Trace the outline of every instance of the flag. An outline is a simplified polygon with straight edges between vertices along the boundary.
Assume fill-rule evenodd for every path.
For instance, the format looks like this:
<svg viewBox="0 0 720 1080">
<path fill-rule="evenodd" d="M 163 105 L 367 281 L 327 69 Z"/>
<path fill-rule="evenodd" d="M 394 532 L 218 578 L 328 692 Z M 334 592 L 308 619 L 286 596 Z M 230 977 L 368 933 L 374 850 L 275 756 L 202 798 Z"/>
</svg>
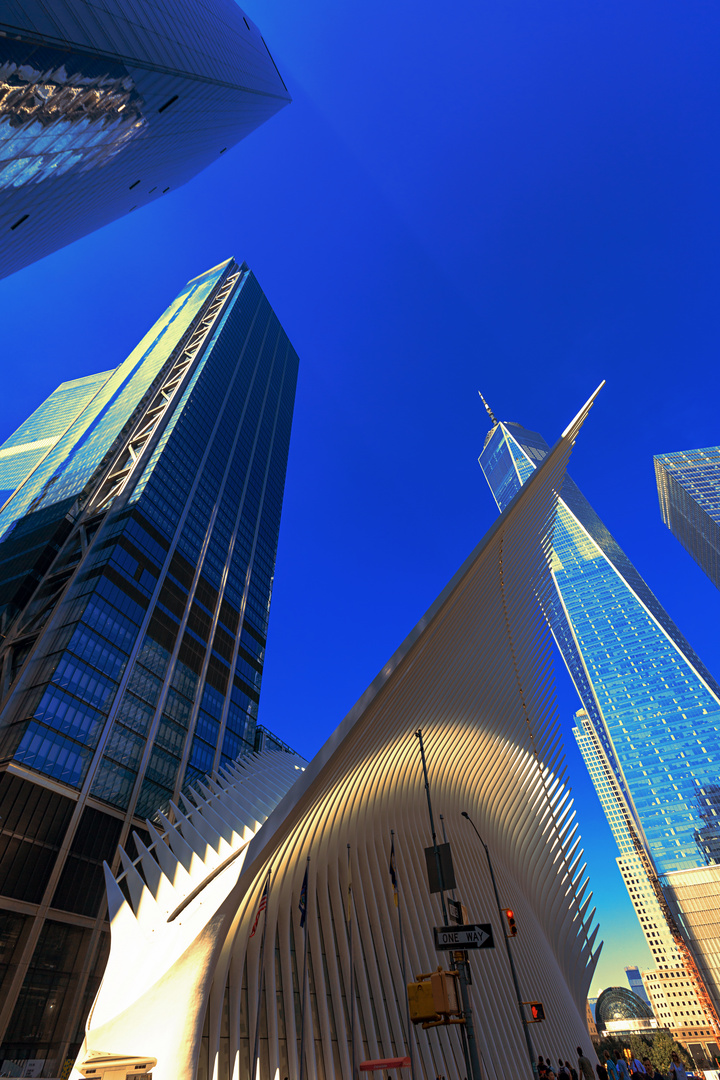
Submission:
<svg viewBox="0 0 720 1080">
<path fill-rule="evenodd" d="M 261 913 L 266 909 L 268 899 L 269 877 L 268 877 L 263 891 L 255 920 L 251 931 L 250 938 L 251 938 L 255 935 Z"/>
<path fill-rule="evenodd" d="M 307 906 L 308 867 L 306 867 L 305 873 L 301 889 L 300 898 L 298 906 L 301 914 L 300 923 L 301 929 L 305 926 Z"/>
<path fill-rule="evenodd" d="M 389 870 L 392 885 L 394 902 L 396 907 L 398 907 L 398 891 L 396 870 L 394 846 L 394 836 L 391 842 L 391 848 Z"/>
</svg>

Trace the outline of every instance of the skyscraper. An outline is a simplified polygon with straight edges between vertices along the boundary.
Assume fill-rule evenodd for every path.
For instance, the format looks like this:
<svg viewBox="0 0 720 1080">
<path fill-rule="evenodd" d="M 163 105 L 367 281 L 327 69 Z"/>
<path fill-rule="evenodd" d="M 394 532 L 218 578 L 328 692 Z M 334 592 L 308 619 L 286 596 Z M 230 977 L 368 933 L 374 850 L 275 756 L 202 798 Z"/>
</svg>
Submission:
<svg viewBox="0 0 720 1080">
<path fill-rule="evenodd" d="M 133 827 L 147 840 L 143 821 L 195 779 L 253 748 L 297 372 L 297 356 L 249 268 L 229 260 L 188 283 L 128 358 L 112 372 L 60 387 L 42 408 L 48 428 L 24 424 L 20 443 L 30 448 L 0 459 L 17 464 L 17 488 L 0 511 L 0 616 L 3 635 L 0 716 L 0 1059 L 29 1059 L 51 1076 L 74 1051 L 106 954 L 102 867 Z M 13 436 L 4 447 L 18 450 Z"/>
<path fill-rule="evenodd" d="M 665 524 L 715 584 L 720 589 L 720 446 L 658 455 L 654 457 L 655 472 L 662 517 Z"/>
<path fill-rule="evenodd" d="M 634 811 L 635 819 L 660 874 L 716 861 L 708 851 L 720 836 L 720 819 L 707 816 L 706 809 L 720 803 L 715 793 L 720 763 L 720 688 L 570 478 L 563 486 L 554 537 L 554 576 L 557 592 L 551 615 L 553 631 L 580 697 L 612 765 L 618 785 Z M 495 423 L 479 461 L 500 508 L 504 507 L 548 451 L 543 437 L 514 423 Z"/>
<path fill-rule="evenodd" d="M 703 1003 L 698 980 L 693 972 L 686 970 L 685 960 L 668 925 L 666 914 L 648 876 L 646 864 L 636 849 L 637 827 L 595 730 L 585 710 L 581 709 L 576 712 L 576 723 L 573 733 L 604 811 L 620 853 L 616 861 L 657 969 L 640 973 L 637 968 L 625 968 L 631 990 L 652 1005 L 659 1022 L 690 1049 L 698 1064 L 711 1062 L 718 1051 L 714 1029 Z"/>
<path fill-rule="evenodd" d="M 712 863 L 720 832 L 718 785 L 720 714 L 720 688 L 571 479 L 565 478 L 553 538 L 553 576 L 556 588 L 548 603 L 548 616 L 557 642 L 611 773 L 614 784 L 629 813 L 633 828 L 662 879 L 667 882 L 667 875 Z M 501 423 L 492 416 L 493 423 L 479 461 L 501 511 L 548 453 L 544 438 L 516 423 Z M 715 986 L 715 1009 L 720 1005 Z"/>
<path fill-rule="evenodd" d="M 202 4 L 171 0 L 106 0 L 100 5 L 89 0 L 66 0 L 50 5 L 31 0 L 0 0 L 0 278 L 182 185 L 287 104 L 291 99 L 260 32 L 232 0 L 206 0 Z"/>
</svg>

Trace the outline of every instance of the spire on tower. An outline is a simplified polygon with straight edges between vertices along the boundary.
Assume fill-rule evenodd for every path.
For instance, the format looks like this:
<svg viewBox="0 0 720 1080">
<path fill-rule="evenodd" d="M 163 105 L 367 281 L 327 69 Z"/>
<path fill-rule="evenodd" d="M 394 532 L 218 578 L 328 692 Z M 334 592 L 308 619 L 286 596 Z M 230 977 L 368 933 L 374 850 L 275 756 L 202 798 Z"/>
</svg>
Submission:
<svg viewBox="0 0 720 1080">
<path fill-rule="evenodd" d="M 498 421 L 489 405 L 480 391 L 477 391 L 487 412 L 492 422 L 493 427 L 497 425 Z"/>
</svg>

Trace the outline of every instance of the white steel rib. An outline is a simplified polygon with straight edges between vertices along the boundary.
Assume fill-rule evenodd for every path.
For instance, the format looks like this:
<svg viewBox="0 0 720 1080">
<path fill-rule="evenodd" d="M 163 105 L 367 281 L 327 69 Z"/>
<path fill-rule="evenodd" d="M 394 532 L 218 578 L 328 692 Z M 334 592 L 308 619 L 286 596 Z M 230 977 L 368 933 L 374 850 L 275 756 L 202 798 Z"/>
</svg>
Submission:
<svg viewBox="0 0 720 1080">
<path fill-rule="evenodd" d="M 537 1052 L 571 1059 L 578 1044 L 592 1057 L 586 1024 L 586 997 L 598 953 L 593 917 L 556 720 L 551 640 L 542 605 L 551 583 L 549 564 L 557 497 L 575 438 L 594 399 L 594 395 L 311 763 L 281 752 L 258 755 L 209 780 L 178 807 L 134 865 L 126 856 L 119 884 L 107 873 L 112 935 L 110 958 L 73 1076 L 103 1073 L 103 1055 L 157 1058 L 154 1080 L 300 1080 L 303 939 L 298 902 L 305 867 L 309 867 L 307 903 L 308 962 L 304 1078 L 352 1077 L 348 884 L 351 877 L 356 1060 L 404 1056 L 412 1038 L 417 1079 L 466 1077 L 458 1028 L 407 1031 L 396 914 L 389 876 L 390 829 L 394 829 L 409 978 L 448 959 L 434 950 L 432 928 L 442 922 L 438 897 L 429 895 L 424 856 L 430 833 L 415 730 L 423 730 L 435 810 L 444 817 L 453 852 L 458 893 L 474 922 L 492 922 L 497 948 L 471 954 L 471 997 L 487 1080 L 531 1075 L 484 852 L 460 811 L 467 810 L 491 849 L 502 903 L 513 909 L 520 932 L 512 942 L 524 1000 L 542 1000 L 548 1019 L 532 1029 Z M 269 900 L 254 937 L 250 935 L 269 870 Z M 260 999 L 259 1066 L 251 1067 Z M 266 928 L 262 995 L 259 982 L 263 922 Z"/>
</svg>

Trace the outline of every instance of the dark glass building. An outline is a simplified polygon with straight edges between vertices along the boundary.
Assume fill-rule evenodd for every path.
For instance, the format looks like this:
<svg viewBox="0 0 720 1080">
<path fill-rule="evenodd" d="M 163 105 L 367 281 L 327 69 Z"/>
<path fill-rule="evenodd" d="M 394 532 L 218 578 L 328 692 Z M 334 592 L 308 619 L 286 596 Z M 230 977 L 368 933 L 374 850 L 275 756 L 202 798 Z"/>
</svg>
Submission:
<svg viewBox="0 0 720 1080">
<path fill-rule="evenodd" d="M 256 721 L 297 373 L 297 356 L 251 271 L 230 260 L 189 282 L 129 357 L 114 371 L 62 386 L 0 450 L 0 488 L 12 477 L 15 490 L 0 511 L 0 1058 L 25 1075 L 59 1076 L 81 1041 L 85 1016 L 97 988 L 107 948 L 102 861 L 112 862 L 132 830 L 146 838 L 144 821 L 195 780 L 259 745 L 278 744 Z"/>
<path fill-rule="evenodd" d="M 291 99 L 261 34 L 233 0 L 105 0 L 100 4 L 85 0 L 0 0 L 0 278 L 182 185 L 287 104 Z"/>
<path fill-rule="evenodd" d="M 654 462 L 662 520 L 719 589 L 720 587 L 720 445 L 701 449 L 656 455 Z"/>
</svg>

